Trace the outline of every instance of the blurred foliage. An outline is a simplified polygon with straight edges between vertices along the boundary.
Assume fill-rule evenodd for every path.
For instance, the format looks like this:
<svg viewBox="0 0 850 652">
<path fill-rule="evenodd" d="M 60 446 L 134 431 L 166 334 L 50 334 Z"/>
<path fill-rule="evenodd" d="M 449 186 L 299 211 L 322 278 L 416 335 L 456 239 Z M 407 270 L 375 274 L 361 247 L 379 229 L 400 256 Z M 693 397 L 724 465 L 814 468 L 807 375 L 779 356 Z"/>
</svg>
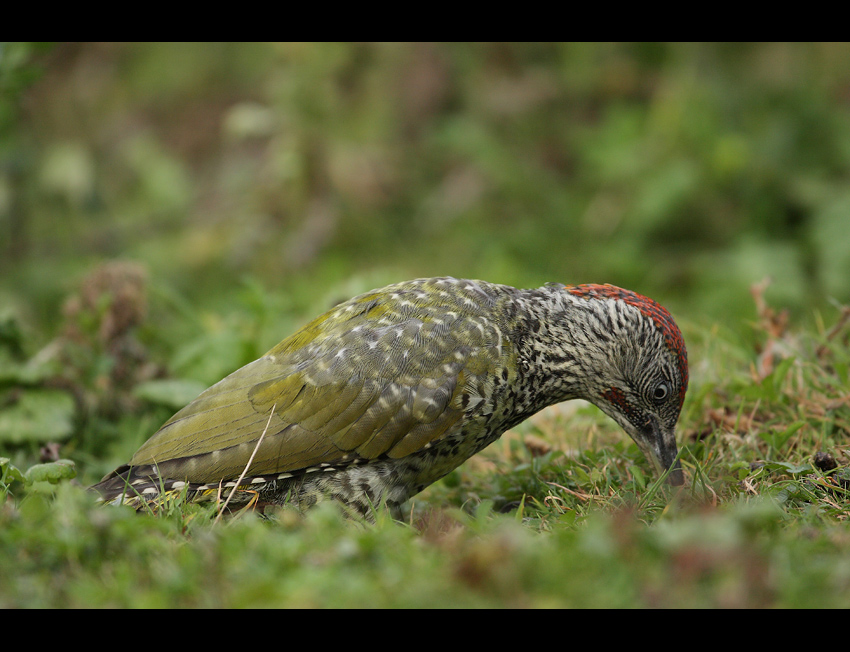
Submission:
<svg viewBox="0 0 850 652">
<path fill-rule="evenodd" d="M 198 519 L 175 514 L 156 518 L 123 509 L 102 509 L 92 505 L 83 493 L 61 485 L 53 502 L 38 494 L 30 495 L 13 516 L 0 510 L 0 606 L 7 608 L 81 608 L 104 607 L 159 608 L 615 608 L 847 608 L 850 604 L 850 566 L 846 558 L 847 528 L 831 524 L 820 538 L 786 525 L 782 511 L 769 501 L 736 502 L 725 508 L 673 512 L 650 528 L 628 511 L 593 514 L 581 528 L 554 519 L 545 535 L 482 506 L 473 517 L 456 510 L 433 511 L 409 528 L 386 520 L 369 527 L 343 519 L 331 504 L 320 506 L 302 519 L 289 517 L 270 523 L 248 515 L 219 528 L 199 527 Z"/>
<path fill-rule="evenodd" d="M 850 569 L 847 564 L 850 275 L 850 44 L 372 44 L 75 44 L 4 43 L 0 45 L 0 577 L 0 606 L 847 606 Z M 660 484 L 635 446 L 593 407 L 568 404 L 533 417 L 416 499 L 408 525 L 345 522 L 331 505 L 299 517 L 284 509 L 262 522 L 249 512 L 213 526 L 210 508 L 177 501 L 157 517 L 98 507 L 82 489 L 128 458 L 177 408 L 335 302 L 388 282 L 442 273 L 529 287 L 549 281 L 615 283 L 653 296 L 673 310 L 689 344 L 692 384 L 680 422 L 681 459 L 691 481 L 678 493 Z"/>
<path fill-rule="evenodd" d="M 0 84 L 6 97 L 0 123 L 0 224 L 2 247 L 0 299 L 16 306 L 32 326 L 49 331 L 62 296 L 97 263 L 117 256 L 141 262 L 160 286 L 176 293 L 178 302 L 226 313 L 238 289 L 234 279 L 251 278 L 287 298 L 298 317 L 309 316 L 321 303 L 400 278 L 448 273 L 520 285 L 601 280 L 636 288 L 674 305 L 737 320 L 750 307 L 746 288 L 769 274 L 775 299 L 805 312 L 831 298 L 846 302 L 850 288 L 848 169 L 850 165 L 850 44 L 398 44 L 63 44 L 49 47 L 10 43 L 0 50 Z"/>
</svg>

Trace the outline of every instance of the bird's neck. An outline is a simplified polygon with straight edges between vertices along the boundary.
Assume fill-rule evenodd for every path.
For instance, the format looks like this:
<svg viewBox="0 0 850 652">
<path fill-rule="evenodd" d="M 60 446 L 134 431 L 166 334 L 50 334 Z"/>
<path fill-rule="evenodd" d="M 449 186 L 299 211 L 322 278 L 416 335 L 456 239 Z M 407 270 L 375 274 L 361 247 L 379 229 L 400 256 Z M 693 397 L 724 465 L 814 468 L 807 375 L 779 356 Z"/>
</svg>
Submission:
<svg viewBox="0 0 850 652">
<path fill-rule="evenodd" d="M 520 403 L 528 408 L 522 411 L 533 413 L 549 405 L 576 398 L 596 402 L 603 388 L 599 384 L 600 371 L 611 366 L 614 339 L 611 330 L 605 328 L 605 317 L 600 311 L 608 309 L 601 303 L 575 299 L 560 286 L 551 285 L 536 289 L 520 291 L 514 298 L 518 305 L 516 335 L 518 362 L 519 386 L 523 388 Z"/>
</svg>

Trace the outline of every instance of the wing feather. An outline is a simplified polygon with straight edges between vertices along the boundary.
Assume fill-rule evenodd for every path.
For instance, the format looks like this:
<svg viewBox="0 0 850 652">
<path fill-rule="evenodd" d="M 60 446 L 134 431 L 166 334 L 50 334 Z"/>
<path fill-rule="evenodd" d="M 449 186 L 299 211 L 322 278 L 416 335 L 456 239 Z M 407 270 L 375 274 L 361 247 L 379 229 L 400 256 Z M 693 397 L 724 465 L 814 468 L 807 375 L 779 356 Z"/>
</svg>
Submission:
<svg viewBox="0 0 850 652">
<path fill-rule="evenodd" d="M 460 396 L 472 386 L 483 386 L 500 372 L 506 345 L 499 328 L 485 328 L 480 317 L 472 324 L 470 315 L 409 302 L 401 313 L 382 306 L 387 294 L 374 294 L 366 301 L 356 298 L 337 307 L 278 345 L 263 357 L 238 370 L 211 387 L 175 415 L 136 452 L 129 466 L 157 464 L 162 475 L 201 483 L 236 477 L 243 471 L 268 423 L 268 427 L 248 474 L 290 473 L 323 463 L 334 464 L 352 459 L 352 453 L 369 460 L 385 454 L 397 458 L 416 452 L 451 431 L 463 418 Z"/>
</svg>

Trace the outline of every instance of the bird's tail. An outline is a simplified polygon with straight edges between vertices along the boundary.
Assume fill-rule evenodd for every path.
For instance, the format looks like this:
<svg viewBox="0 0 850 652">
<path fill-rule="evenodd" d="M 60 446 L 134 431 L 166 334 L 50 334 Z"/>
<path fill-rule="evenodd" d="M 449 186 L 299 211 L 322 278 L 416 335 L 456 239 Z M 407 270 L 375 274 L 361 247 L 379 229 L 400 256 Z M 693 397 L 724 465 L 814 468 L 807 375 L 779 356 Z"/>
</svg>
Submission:
<svg viewBox="0 0 850 652">
<path fill-rule="evenodd" d="M 168 479 L 160 476 L 155 465 L 121 466 L 89 489 L 101 494 L 98 499 L 101 503 L 117 505 L 125 504 L 139 509 L 156 506 L 170 500 L 183 498 L 195 501 L 226 499 L 231 492 L 235 492 L 229 506 L 242 506 L 256 499 L 257 491 L 261 486 L 266 486 L 280 477 L 258 476 L 244 478 L 238 483 L 234 480 L 217 483 L 194 483 L 183 480 Z"/>
</svg>

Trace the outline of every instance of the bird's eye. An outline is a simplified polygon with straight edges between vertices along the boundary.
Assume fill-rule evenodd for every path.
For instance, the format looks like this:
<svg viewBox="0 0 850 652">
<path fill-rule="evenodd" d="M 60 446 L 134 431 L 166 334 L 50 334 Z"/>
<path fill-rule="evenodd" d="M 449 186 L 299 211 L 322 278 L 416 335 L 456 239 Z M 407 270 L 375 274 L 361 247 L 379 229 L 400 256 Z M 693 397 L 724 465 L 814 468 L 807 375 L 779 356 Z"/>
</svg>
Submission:
<svg viewBox="0 0 850 652">
<path fill-rule="evenodd" d="M 653 399 L 658 402 L 660 402 L 666 399 L 669 393 L 669 389 L 666 383 L 662 382 L 657 385 L 656 386 L 653 392 Z"/>
</svg>

